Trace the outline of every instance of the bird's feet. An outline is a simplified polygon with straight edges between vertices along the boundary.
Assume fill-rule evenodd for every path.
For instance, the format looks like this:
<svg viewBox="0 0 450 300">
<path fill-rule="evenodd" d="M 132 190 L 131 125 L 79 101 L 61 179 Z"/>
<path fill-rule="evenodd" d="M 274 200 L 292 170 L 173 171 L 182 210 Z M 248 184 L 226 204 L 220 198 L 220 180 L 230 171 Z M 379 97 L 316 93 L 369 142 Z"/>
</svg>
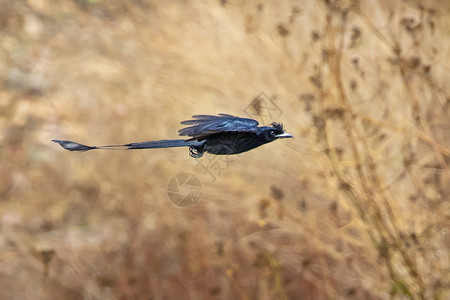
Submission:
<svg viewBox="0 0 450 300">
<path fill-rule="evenodd" d="M 190 146 L 189 148 L 190 154 L 191 157 L 195 158 L 199 158 L 203 156 L 203 151 L 202 151 L 194 146 Z"/>
</svg>

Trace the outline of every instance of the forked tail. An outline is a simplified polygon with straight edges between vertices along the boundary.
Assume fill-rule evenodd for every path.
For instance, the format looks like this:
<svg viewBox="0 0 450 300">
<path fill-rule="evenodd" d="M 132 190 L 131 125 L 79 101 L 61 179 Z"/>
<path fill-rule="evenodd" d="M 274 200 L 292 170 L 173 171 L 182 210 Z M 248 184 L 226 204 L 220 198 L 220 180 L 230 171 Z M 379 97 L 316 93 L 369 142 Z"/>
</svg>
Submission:
<svg viewBox="0 0 450 300">
<path fill-rule="evenodd" d="M 162 148 L 183 147 L 199 146 L 203 143 L 196 141 L 187 141 L 183 139 L 178 139 L 176 140 L 167 140 L 153 141 L 133 143 L 118 145 L 96 146 L 91 146 L 85 145 L 70 141 L 64 140 L 51 140 L 56 143 L 57 143 L 62 147 L 67 150 L 72 151 L 85 151 L 97 149 L 112 150 L 120 150 L 143 149 Z"/>
</svg>

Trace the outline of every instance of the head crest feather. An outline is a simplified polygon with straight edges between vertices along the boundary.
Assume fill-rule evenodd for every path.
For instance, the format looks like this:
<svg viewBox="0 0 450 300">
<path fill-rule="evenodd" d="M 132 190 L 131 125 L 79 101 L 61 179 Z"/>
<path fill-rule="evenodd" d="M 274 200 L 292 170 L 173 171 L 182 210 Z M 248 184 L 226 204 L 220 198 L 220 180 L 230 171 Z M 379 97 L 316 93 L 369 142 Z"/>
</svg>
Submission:
<svg viewBox="0 0 450 300">
<path fill-rule="evenodd" d="M 281 123 L 274 122 L 270 124 L 273 128 L 281 132 L 284 132 L 284 128 L 282 123 Z"/>
</svg>

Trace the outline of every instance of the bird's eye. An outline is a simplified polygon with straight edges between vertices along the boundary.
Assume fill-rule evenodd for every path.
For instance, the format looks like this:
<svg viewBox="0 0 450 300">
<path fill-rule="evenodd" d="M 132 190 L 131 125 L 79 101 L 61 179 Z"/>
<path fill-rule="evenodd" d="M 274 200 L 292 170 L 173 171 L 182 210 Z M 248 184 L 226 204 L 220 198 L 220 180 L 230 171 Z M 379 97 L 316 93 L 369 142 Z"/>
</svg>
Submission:
<svg viewBox="0 0 450 300">
<path fill-rule="evenodd" d="M 271 135 L 275 136 L 274 135 L 276 134 L 275 131 L 271 131 Z"/>
</svg>

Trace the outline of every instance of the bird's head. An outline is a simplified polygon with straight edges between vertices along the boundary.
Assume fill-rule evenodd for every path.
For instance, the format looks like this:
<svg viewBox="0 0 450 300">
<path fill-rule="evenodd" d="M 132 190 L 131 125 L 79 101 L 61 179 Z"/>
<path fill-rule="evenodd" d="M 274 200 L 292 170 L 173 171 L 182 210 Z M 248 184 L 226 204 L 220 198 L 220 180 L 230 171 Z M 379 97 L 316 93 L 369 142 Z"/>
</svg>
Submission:
<svg viewBox="0 0 450 300">
<path fill-rule="evenodd" d="M 286 138 L 293 138 L 293 136 L 285 131 L 283 127 L 283 124 L 274 122 L 270 124 L 272 125 L 270 126 L 264 127 L 264 129 L 262 132 L 262 134 L 266 142 L 271 142 L 277 139 Z"/>
</svg>

